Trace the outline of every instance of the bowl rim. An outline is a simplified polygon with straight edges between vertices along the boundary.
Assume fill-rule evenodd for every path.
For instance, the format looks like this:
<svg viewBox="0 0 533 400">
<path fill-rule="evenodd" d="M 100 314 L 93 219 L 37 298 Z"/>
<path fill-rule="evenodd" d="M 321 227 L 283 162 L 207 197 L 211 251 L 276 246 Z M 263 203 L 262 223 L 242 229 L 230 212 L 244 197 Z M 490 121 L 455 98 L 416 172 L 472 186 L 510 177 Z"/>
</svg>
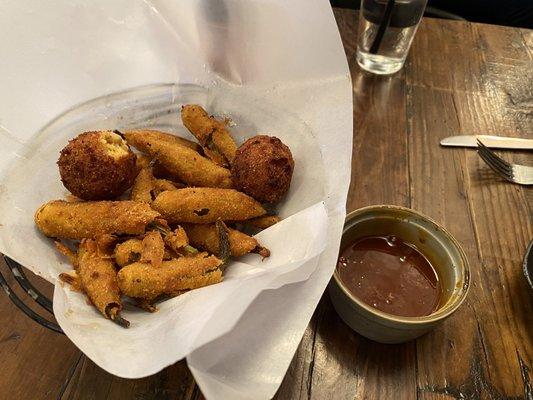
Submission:
<svg viewBox="0 0 533 400">
<path fill-rule="evenodd" d="M 527 282 L 532 290 L 533 290 L 533 277 L 529 270 L 528 265 L 529 257 L 533 257 L 530 255 L 533 254 L 533 240 L 531 240 L 526 249 L 522 267 L 524 276 L 525 276 Z"/>
<path fill-rule="evenodd" d="M 401 206 L 382 204 L 377 204 L 363 207 L 355 210 L 346 215 L 342 236 L 346 233 L 347 229 L 352 228 L 355 224 L 351 225 L 347 228 L 347 224 L 356 216 L 372 211 L 395 210 L 401 211 L 412 215 L 422 219 L 437 227 L 457 250 L 464 266 L 462 293 L 451 304 L 444 308 L 426 316 L 416 317 L 412 317 L 398 316 L 381 311 L 365 303 L 354 296 L 348 289 L 341 280 L 336 265 L 333 276 L 335 282 L 350 302 L 356 306 L 375 316 L 390 322 L 400 323 L 413 326 L 431 323 L 444 319 L 454 313 L 465 300 L 470 289 L 471 283 L 470 265 L 464 251 L 459 243 L 452 234 L 433 219 L 413 209 Z"/>
</svg>

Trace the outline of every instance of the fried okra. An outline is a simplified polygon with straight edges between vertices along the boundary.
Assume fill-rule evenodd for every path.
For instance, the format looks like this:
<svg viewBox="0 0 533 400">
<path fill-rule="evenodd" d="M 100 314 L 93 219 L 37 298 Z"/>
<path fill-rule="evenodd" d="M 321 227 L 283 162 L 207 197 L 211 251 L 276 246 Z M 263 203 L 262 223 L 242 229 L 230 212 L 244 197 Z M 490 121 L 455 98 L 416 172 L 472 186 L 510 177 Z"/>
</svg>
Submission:
<svg viewBox="0 0 533 400">
<path fill-rule="evenodd" d="M 117 276 L 112 258 L 99 254 L 96 241 L 91 239 L 86 239 L 81 241 L 78 251 L 78 256 L 77 271 L 81 284 L 83 290 L 94 305 L 104 316 L 125 327 L 129 327 L 129 322 L 120 317 L 120 312 L 122 308 L 121 298 L 120 300 L 121 293 L 117 281 Z"/>
<path fill-rule="evenodd" d="M 162 295 L 173 295 L 180 291 L 193 289 L 220 282 L 222 279 L 222 271 L 219 267 L 222 265 L 222 261 L 213 255 L 210 256 L 206 253 L 198 253 L 197 255 L 178 258 L 167 261 L 163 261 L 159 268 L 154 268 L 151 264 L 139 262 L 128 265 L 121 269 L 118 273 L 118 284 L 123 294 L 134 298 L 143 299 L 151 301 Z"/>
<path fill-rule="evenodd" d="M 45 235 L 49 237 L 75 239 L 94 238 L 104 234 L 125 234 L 136 235 L 144 233 L 147 225 L 159 217 L 159 213 L 155 211 L 147 204 L 142 202 L 126 201 L 71 202 L 57 200 L 46 203 L 38 209 L 35 215 L 35 222 L 40 231 Z"/>
<path fill-rule="evenodd" d="M 188 237 L 192 246 L 205 250 L 220 257 L 220 242 L 218 230 L 214 224 L 189 224 L 185 226 Z M 251 252 L 257 253 L 267 258 L 271 254 L 267 249 L 259 245 L 258 241 L 254 238 L 239 231 L 234 229 L 228 228 L 228 236 L 230 247 L 231 257 L 239 257 Z"/>
<path fill-rule="evenodd" d="M 191 148 L 169 140 L 156 131 L 128 131 L 124 134 L 129 144 L 146 153 L 157 160 L 171 175 L 173 180 L 179 181 L 192 186 L 209 187 L 219 187 L 228 188 L 232 186 L 230 171 L 216 164 L 212 161 L 204 157 Z"/>
<path fill-rule="evenodd" d="M 265 229 L 276 224 L 277 223 L 281 221 L 280 217 L 276 215 L 266 215 L 260 217 L 254 218 L 246 221 L 246 224 L 260 229 Z"/>
<path fill-rule="evenodd" d="M 186 127 L 198 140 L 202 144 L 205 154 L 217 163 L 223 162 L 229 165 L 233 162 L 237 149 L 237 145 L 229 133 L 225 123 L 218 120 L 211 116 L 199 105 L 190 104 L 182 107 L 181 114 L 183 123 Z"/>
<path fill-rule="evenodd" d="M 208 188 L 185 188 L 172 191 L 163 192 L 153 201 L 152 205 L 153 209 L 161 213 L 161 216 L 170 223 L 213 223 L 218 220 L 237 221 L 245 220 L 263 215 L 267 212 L 258 202 L 245 194 L 232 189 Z"/>
</svg>

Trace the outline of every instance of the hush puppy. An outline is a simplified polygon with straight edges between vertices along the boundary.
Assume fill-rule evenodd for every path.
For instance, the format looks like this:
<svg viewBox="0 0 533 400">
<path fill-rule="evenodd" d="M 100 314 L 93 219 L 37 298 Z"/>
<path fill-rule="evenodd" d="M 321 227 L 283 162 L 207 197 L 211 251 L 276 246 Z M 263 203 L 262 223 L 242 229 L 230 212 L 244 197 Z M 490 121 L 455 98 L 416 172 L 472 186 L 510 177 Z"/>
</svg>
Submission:
<svg viewBox="0 0 533 400">
<path fill-rule="evenodd" d="M 85 200 L 107 200 L 116 198 L 132 186 L 137 171 L 136 164 L 136 157 L 123 139 L 117 134 L 111 131 L 94 131 L 83 133 L 71 140 L 65 148 L 61 151 L 58 163 L 61 179 L 65 187 L 74 195 Z"/>
<path fill-rule="evenodd" d="M 277 138 L 265 135 L 259 135 L 249 139 L 238 148 L 231 168 L 234 185 L 239 190 L 247 194 L 262 203 L 276 203 L 282 199 L 289 189 L 290 184 L 294 168 L 294 161 L 290 149 Z"/>
</svg>

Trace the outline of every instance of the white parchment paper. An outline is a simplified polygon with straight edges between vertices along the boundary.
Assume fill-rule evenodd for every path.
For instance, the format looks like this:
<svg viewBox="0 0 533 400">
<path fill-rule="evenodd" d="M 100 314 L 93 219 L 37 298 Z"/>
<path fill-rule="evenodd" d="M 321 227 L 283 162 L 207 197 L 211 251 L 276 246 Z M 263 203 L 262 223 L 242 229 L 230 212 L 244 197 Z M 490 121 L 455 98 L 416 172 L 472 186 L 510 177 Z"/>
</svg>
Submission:
<svg viewBox="0 0 533 400">
<path fill-rule="evenodd" d="M 232 117 L 236 125 L 231 129 L 239 142 L 258 133 L 276 135 L 290 146 L 297 164 L 290 194 L 279 210 L 285 220 L 257 236 L 272 252 L 272 257 L 264 261 L 252 254 L 232 264 L 223 283 L 185 294 L 161 304 L 158 314 L 144 314 L 132 309 L 125 312 L 133 327 L 126 331 L 101 318 L 80 295 L 56 284 L 54 307 L 57 320 L 70 339 L 99 366 L 116 375 L 132 378 L 150 375 L 185 356 L 205 396 L 211 399 L 270 398 L 279 386 L 305 328 L 333 270 L 341 233 L 350 173 L 352 126 L 351 85 L 346 61 L 331 9 L 326 0 L 269 0 L 125 1 L 53 1 L 7 0 L 0 11 L 1 43 L 4 55 L 0 64 L 0 213 L 0 250 L 50 281 L 68 267 L 33 226 L 33 212 L 41 202 L 65 196 L 55 164 L 59 151 L 68 139 L 87 129 L 142 127 L 146 126 L 168 130 L 182 136 L 188 135 L 176 111 L 182 103 L 201 103 L 212 113 Z"/>
</svg>

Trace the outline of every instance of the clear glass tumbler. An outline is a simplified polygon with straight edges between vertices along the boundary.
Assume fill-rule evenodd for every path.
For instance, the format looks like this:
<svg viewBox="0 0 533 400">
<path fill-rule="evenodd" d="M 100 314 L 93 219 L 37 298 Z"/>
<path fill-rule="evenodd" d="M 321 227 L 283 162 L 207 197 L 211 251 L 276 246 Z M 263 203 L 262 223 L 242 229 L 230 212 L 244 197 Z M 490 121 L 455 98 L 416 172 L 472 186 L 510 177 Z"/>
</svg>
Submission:
<svg viewBox="0 0 533 400">
<path fill-rule="evenodd" d="M 363 69 L 376 74 L 391 74 L 400 70 L 405 62 L 408 52 L 426 6 L 427 0 L 361 0 L 357 53 L 357 62 Z"/>
</svg>

